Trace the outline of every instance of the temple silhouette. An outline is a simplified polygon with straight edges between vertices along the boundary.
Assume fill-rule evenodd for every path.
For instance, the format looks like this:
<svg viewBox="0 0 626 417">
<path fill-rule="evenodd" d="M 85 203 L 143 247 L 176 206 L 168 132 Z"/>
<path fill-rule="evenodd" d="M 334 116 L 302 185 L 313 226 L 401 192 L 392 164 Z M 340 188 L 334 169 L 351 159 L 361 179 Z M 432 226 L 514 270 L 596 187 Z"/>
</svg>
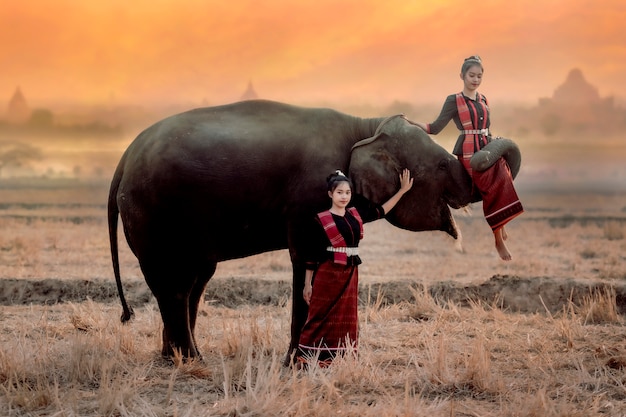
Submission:
<svg viewBox="0 0 626 417">
<path fill-rule="evenodd" d="M 258 98 L 258 95 L 253 86 L 251 81 L 249 81 L 247 88 L 241 97 L 241 100 L 253 100 Z"/>
<path fill-rule="evenodd" d="M 542 130 L 548 135 L 560 132 L 570 132 L 583 133 L 587 131 L 606 131 L 624 127 L 626 123 L 624 110 L 615 105 L 614 96 L 604 97 L 600 96 L 597 88 L 587 81 L 580 69 L 574 68 L 568 74 L 565 81 L 555 89 L 552 97 L 539 99 L 537 106 L 530 110 L 530 118 L 535 124 L 539 123 Z"/>
<path fill-rule="evenodd" d="M 15 91 L 8 103 L 5 119 L 6 122 L 12 124 L 21 124 L 25 123 L 29 120 L 31 115 L 31 111 L 23 94 L 20 87 L 18 86 Z"/>
</svg>

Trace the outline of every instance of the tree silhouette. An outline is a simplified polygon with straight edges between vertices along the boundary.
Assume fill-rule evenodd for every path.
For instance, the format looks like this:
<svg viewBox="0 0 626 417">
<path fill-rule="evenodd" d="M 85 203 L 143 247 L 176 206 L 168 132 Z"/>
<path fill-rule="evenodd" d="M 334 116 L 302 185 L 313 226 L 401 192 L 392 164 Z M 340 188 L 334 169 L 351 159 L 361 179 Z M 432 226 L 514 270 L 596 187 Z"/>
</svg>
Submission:
<svg viewBox="0 0 626 417">
<path fill-rule="evenodd" d="M 54 115 L 50 110 L 46 109 L 36 109 L 32 111 L 28 124 L 31 126 L 45 128 L 52 127 L 54 123 Z"/>
<path fill-rule="evenodd" d="M 42 154 L 40 149 L 27 144 L 11 142 L 4 141 L 6 142 L 0 142 L 0 177 L 3 169 L 10 166 L 18 167 L 26 165 L 31 161 L 42 159 Z"/>
</svg>

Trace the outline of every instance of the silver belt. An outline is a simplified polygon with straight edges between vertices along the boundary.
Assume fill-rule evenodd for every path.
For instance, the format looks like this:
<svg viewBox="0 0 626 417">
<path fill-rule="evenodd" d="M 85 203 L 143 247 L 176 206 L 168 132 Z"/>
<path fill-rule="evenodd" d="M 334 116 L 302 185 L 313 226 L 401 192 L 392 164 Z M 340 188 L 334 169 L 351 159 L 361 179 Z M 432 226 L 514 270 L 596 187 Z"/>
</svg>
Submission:
<svg viewBox="0 0 626 417">
<path fill-rule="evenodd" d="M 347 254 L 347 256 L 357 256 L 358 254 L 358 247 L 334 247 L 330 246 L 326 248 L 327 251 L 332 252 L 339 252 Z"/>
<path fill-rule="evenodd" d="M 489 133 L 489 129 L 475 129 L 473 130 L 462 130 L 461 132 L 464 134 L 469 135 L 473 134 L 488 135 Z"/>
</svg>

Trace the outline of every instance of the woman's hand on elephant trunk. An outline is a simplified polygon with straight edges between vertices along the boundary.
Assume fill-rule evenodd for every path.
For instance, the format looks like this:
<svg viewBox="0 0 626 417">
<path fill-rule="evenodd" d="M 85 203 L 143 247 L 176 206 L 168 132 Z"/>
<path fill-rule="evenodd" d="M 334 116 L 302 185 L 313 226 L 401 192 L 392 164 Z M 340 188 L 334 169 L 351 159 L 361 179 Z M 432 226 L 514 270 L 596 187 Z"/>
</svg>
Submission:
<svg viewBox="0 0 626 417">
<path fill-rule="evenodd" d="M 308 306 L 310 304 L 312 293 L 312 285 L 310 284 L 305 284 L 305 286 L 303 290 L 303 297 Z"/>
</svg>

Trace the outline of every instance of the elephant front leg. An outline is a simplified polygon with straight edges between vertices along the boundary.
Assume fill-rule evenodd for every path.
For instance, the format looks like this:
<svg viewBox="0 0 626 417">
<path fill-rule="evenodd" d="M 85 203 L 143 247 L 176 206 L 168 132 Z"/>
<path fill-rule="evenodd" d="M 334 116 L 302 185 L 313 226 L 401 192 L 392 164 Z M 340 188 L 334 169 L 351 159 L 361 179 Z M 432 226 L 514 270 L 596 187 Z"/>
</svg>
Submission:
<svg viewBox="0 0 626 417">
<path fill-rule="evenodd" d="M 293 281 L 291 329 L 291 338 L 289 348 L 284 361 L 284 366 L 291 366 L 293 355 L 298 347 L 300 335 L 308 315 L 308 306 L 304 300 L 303 295 L 305 272 L 305 268 L 302 266 L 297 266 L 293 265 Z"/>
</svg>

